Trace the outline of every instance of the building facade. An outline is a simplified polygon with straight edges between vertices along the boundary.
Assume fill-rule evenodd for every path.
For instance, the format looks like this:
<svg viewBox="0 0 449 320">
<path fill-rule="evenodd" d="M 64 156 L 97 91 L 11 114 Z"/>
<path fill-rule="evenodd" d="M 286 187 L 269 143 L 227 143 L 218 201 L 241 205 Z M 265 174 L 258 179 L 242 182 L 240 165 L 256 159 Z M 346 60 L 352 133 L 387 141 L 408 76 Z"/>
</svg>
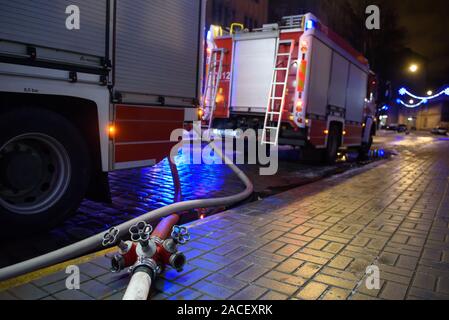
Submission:
<svg viewBox="0 0 449 320">
<path fill-rule="evenodd" d="M 263 27 L 261 26 L 268 22 L 268 16 L 269 0 L 209 0 L 207 6 L 207 24 L 210 25 L 212 24 L 221 26 L 225 28 L 230 26 L 233 23 L 242 23 L 245 27 L 250 29 Z"/>
<path fill-rule="evenodd" d="M 430 130 L 437 127 L 449 127 L 449 101 L 442 101 L 430 104 L 414 109 L 401 108 L 399 112 L 399 116 L 398 120 L 399 124 L 405 124 L 417 130 L 429 131 Z"/>
</svg>

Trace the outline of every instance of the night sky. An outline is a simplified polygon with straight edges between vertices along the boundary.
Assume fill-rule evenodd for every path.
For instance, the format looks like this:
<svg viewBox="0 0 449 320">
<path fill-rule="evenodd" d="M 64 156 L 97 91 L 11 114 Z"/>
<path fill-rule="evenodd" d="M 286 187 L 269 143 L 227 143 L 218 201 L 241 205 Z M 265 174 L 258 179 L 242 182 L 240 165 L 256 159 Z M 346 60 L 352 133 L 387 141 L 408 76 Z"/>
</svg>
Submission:
<svg viewBox="0 0 449 320">
<path fill-rule="evenodd" d="M 400 23 L 407 31 L 406 45 L 416 52 L 426 57 L 429 62 L 429 66 L 428 75 L 430 83 L 436 86 L 442 86 L 449 83 L 449 0 L 395 0 L 399 11 Z"/>
</svg>

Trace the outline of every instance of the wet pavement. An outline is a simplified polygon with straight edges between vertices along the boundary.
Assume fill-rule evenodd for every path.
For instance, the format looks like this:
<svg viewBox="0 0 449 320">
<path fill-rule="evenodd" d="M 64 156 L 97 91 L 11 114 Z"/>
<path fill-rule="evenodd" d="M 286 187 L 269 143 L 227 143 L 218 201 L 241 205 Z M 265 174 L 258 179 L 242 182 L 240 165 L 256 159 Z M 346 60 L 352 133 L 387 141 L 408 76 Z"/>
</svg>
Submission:
<svg viewBox="0 0 449 320">
<path fill-rule="evenodd" d="M 160 207 L 173 203 L 175 192 L 168 161 L 165 160 L 154 167 L 114 172 L 110 174 L 110 181 L 112 200 L 111 204 L 98 203 L 86 200 L 81 205 L 77 213 L 71 218 L 52 230 L 39 234 L 35 234 L 31 243 L 28 238 L 9 238 L 2 241 L 1 245 L 0 268 L 50 252 L 106 230 L 113 226 L 117 225 Z M 255 184 L 255 193 L 251 201 L 269 196 L 339 173 L 357 168 L 388 156 L 385 152 L 375 154 L 369 161 L 362 163 L 350 159 L 355 158 L 354 154 L 345 154 L 347 161 L 341 161 L 333 166 L 308 165 L 300 163 L 298 151 L 284 146 L 279 153 L 279 172 L 274 176 L 259 176 L 259 165 L 244 165 L 240 166 Z M 240 181 L 226 165 L 199 165 L 187 164 L 186 158 L 181 153 L 176 160 L 179 173 L 183 199 L 188 200 L 226 196 L 238 193 L 243 187 Z M 198 214 L 193 212 L 185 216 L 183 222 L 188 222 L 198 218 Z M 382 148 L 389 143 L 385 141 L 374 148 Z"/>
<path fill-rule="evenodd" d="M 202 300 L 225 299 L 254 300 L 317 299 L 330 300 L 353 299 L 386 299 L 390 300 L 413 299 L 449 299 L 449 156 L 449 139 L 420 134 L 408 136 L 386 133 L 377 139 L 376 147 L 389 146 L 398 153 L 390 161 L 378 162 L 241 206 L 188 225 L 193 240 L 183 247 L 189 263 L 181 274 L 169 269 L 156 281 L 150 299 Z M 65 272 L 61 271 L 0 293 L 0 299 L 121 299 L 129 281 L 128 273 L 111 274 L 107 269 L 109 264 L 107 257 L 99 257 L 81 265 L 81 290 L 69 290 L 65 288 Z M 370 276 L 365 271 L 376 266 L 379 272 L 379 287 L 372 289 Z"/>
</svg>

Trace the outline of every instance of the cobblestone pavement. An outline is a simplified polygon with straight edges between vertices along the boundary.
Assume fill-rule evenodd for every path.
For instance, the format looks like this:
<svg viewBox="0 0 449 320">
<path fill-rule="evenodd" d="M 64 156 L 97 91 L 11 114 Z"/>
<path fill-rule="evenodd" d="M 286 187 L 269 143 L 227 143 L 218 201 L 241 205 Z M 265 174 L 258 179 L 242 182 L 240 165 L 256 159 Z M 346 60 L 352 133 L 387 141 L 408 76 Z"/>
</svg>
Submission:
<svg viewBox="0 0 449 320">
<path fill-rule="evenodd" d="M 82 204 L 76 215 L 51 231 L 34 235 L 32 244 L 26 237 L 2 239 L 0 243 L 0 267 L 6 266 L 41 255 L 68 245 L 103 231 L 153 210 L 172 203 L 174 196 L 174 189 L 168 161 L 164 161 L 153 167 L 141 169 L 119 171 L 110 174 L 110 182 L 112 197 L 112 204 L 98 203 L 86 200 Z M 257 194 L 263 196 L 268 195 L 327 176 L 338 171 L 345 170 L 358 165 L 354 163 L 340 163 L 335 166 L 312 166 L 299 163 L 297 151 L 287 149 L 280 152 L 280 170 L 275 176 L 265 177 L 259 175 L 259 166 L 241 166 L 254 182 Z M 218 197 L 234 194 L 243 186 L 235 175 L 226 165 L 213 165 L 207 166 L 186 164 L 184 158 L 180 156 L 177 161 L 184 200 L 190 200 L 207 197 Z M 186 216 L 187 222 L 197 218 L 197 216 Z"/>
<path fill-rule="evenodd" d="M 420 147 L 409 147 L 417 144 L 410 142 L 414 137 L 398 139 L 398 147 L 403 148 L 401 155 L 392 160 L 310 184 L 189 224 L 193 240 L 184 247 L 189 263 L 181 274 L 169 269 L 156 283 L 151 299 L 321 299 L 449 299 L 449 151 L 448 139 L 421 141 Z M 107 270 L 109 259 L 102 257 L 81 266 L 82 278 L 81 291 L 67 291 L 64 285 L 66 274 L 60 272 L 1 293 L 0 299 L 121 299 L 129 279 L 127 274 L 110 274 Z M 373 265 L 379 266 L 381 286 L 377 291 L 366 288 L 366 268 Z"/>
</svg>

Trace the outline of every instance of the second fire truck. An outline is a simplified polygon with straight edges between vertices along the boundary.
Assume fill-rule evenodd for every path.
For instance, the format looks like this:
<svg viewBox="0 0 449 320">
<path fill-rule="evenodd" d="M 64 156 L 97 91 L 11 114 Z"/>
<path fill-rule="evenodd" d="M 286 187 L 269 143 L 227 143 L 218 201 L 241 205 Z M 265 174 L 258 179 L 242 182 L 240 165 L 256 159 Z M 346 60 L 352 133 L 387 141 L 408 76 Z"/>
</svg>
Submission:
<svg viewBox="0 0 449 320">
<path fill-rule="evenodd" d="M 326 162 L 331 163 L 336 160 L 338 151 L 341 147 L 357 148 L 364 154 L 370 149 L 375 131 L 375 114 L 374 91 L 376 81 L 365 58 L 340 37 L 324 25 L 312 14 L 284 17 L 282 25 L 274 24 L 264 25 L 262 29 L 252 31 L 242 30 L 234 32 L 235 26 L 226 35 L 220 27 L 212 26 L 207 38 L 208 44 L 208 54 L 207 77 L 203 99 L 204 122 L 216 130 L 235 129 L 250 129 L 262 130 L 258 138 L 261 144 L 276 145 L 290 145 L 300 147 L 304 150 L 317 150 L 322 153 Z"/>
</svg>

